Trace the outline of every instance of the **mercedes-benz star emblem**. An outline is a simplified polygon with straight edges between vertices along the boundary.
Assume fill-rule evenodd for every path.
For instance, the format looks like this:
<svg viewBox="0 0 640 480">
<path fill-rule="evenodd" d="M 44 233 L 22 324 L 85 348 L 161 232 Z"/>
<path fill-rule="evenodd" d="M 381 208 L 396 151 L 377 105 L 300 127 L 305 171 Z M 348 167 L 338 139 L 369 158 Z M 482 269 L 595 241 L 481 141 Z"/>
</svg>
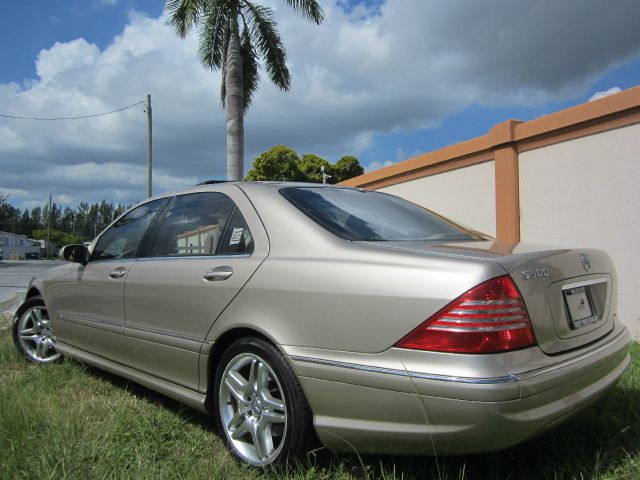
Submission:
<svg viewBox="0 0 640 480">
<path fill-rule="evenodd" d="M 589 256 L 585 253 L 581 253 L 579 257 L 583 267 L 587 272 L 591 270 L 591 266 Z"/>
</svg>

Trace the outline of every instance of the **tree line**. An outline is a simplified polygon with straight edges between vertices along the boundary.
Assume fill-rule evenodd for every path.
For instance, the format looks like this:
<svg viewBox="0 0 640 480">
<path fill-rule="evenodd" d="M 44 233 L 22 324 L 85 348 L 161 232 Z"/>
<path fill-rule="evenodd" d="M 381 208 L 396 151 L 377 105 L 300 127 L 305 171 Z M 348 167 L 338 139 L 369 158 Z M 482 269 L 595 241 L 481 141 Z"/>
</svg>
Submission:
<svg viewBox="0 0 640 480">
<path fill-rule="evenodd" d="M 347 155 L 339 159 L 335 164 L 315 154 L 303 154 L 301 158 L 293 149 L 284 145 L 278 145 L 256 157 L 251 168 L 247 173 L 246 180 L 253 181 L 297 181 L 315 183 L 323 183 L 323 167 L 326 183 L 334 184 L 365 173 L 357 158 Z M 51 209 L 51 241 L 58 246 L 91 240 L 129 207 L 104 200 L 98 203 L 81 202 L 76 208 L 63 207 L 52 202 Z M 48 234 L 49 218 L 49 205 L 22 210 L 11 205 L 6 197 L 0 196 L 0 231 L 18 234 L 37 239 L 46 239 Z"/>
<path fill-rule="evenodd" d="M 51 216 L 51 241 L 57 245 L 86 242 L 92 239 L 129 207 L 103 200 L 97 203 L 82 202 L 74 209 L 52 203 L 49 213 L 49 205 L 22 210 L 9 204 L 6 197 L 0 196 L 0 231 L 24 235 L 30 238 L 39 239 L 46 239 L 48 234 L 49 218 Z"/>
</svg>

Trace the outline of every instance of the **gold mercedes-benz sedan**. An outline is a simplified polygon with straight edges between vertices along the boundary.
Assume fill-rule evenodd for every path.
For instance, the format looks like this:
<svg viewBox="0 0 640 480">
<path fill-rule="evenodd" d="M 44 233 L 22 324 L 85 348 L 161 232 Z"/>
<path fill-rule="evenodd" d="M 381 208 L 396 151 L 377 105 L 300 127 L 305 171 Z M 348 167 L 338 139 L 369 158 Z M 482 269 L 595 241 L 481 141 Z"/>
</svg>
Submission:
<svg viewBox="0 0 640 480">
<path fill-rule="evenodd" d="M 153 197 L 123 214 L 89 245 L 69 245 L 60 252 L 69 263 L 47 271 L 30 282 L 25 301 L 14 318 L 14 339 L 27 358 L 39 364 L 67 356 L 122 376 L 212 415 L 233 454 L 255 467 L 269 465 L 306 451 L 317 438 L 329 449 L 350 452 L 436 455 L 485 452 L 503 449 L 545 432 L 600 397 L 614 385 L 629 363 L 629 334 L 616 314 L 616 277 L 609 255 L 599 250 L 555 248 L 498 242 L 397 197 L 377 192 L 332 186 L 288 183 L 206 183 L 192 189 Z"/>
</svg>

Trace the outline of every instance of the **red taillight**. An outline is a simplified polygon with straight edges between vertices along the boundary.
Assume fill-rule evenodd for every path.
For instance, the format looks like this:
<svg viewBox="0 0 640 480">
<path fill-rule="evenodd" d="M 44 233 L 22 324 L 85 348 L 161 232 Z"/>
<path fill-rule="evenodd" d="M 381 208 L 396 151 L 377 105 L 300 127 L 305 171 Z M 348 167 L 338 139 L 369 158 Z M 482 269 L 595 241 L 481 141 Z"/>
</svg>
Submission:
<svg viewBox="0 0 640 480">
<path fill-rule="evenodd" d="M 442 309 L 397 343 L 397 347 L 412 349 L 464 353 L 484 353 L 499 352 L 518 349 L 536 344 L 534 333 L 525 306 L 515 285 L 508 274 L 485 282 L 468 291 Z"/>
</svg>

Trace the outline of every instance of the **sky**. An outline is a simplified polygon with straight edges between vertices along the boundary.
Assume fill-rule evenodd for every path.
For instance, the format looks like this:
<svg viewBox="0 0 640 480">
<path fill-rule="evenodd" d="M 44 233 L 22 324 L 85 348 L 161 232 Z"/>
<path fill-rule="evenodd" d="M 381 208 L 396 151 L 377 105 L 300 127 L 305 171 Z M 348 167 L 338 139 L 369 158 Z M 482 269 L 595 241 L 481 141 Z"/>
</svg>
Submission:
<svg viewBox="0 0 640 480">
<path fill-rule="evenodd" d="M 299 154 L 314 153 L 334 162 L 344 155 L 355 155 L 368 171 L 487 133 L 494 124 L 513 118 L 525 121 L 640 84 L 640 3 L 636 0 L 557 0 L 549 3 L 518 0 L 320 0 L 326 19 L 319 27 L 302 19 L 281 0 L 259 0 L 275 10 L 292 77 L 292 90 L 281 93 L 264 75 L 245 120 L 245 172 L 258 154 L 282 143 L 295 149 Z M 226 178 L 225 114 L 219 102 L 220 72 L 204 70 L 197 57 L 197 36 L 179 39 L 168 24 L 161 0 L 24 0 L 5 3 L 0 21 L 0 115 L 46 118 L 86 116 L 115 110 L 141 102 L 150 94 L 153 102 L 154 194 L 187 187 L 207 179 Z M 128 205 L 146 198 L 146 115 L 143 104 L 113 114 L 79 120 L 37 121 L 0 117 L 0 193 L 21 209 L 43 205 L 51 192 L 56 203 L 73 207 L 82 201 L 109 201 Z"/>
</svg>

